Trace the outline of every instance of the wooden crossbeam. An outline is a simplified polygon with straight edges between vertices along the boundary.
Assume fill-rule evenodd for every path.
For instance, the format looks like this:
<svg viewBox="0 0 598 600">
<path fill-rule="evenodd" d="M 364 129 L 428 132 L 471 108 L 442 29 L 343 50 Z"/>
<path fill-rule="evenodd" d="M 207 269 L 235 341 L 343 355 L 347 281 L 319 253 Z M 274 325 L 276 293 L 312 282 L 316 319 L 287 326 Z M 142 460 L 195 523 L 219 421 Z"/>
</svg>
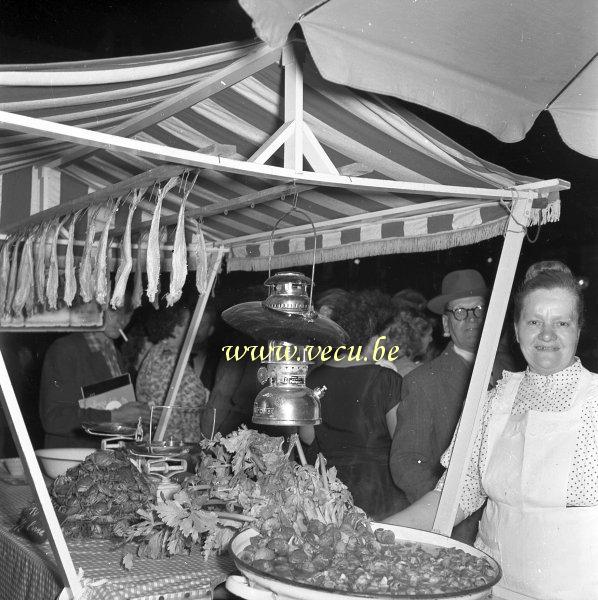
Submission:
<svg viewBox="0 0 598 600">
<path fill-rule="evenodd" d="M 224 200 L 204 207 L 192 208 L 186 208 L 185 214 L 187 218 L 205 218 L 220 214 L 225 214 L 230 211 L 265 203 L 278 198 L 293 191 L 300 193 L 316 188 L 312 185 L 302 185 L 285 184 L 249 193 L 230 200 Z M 365 174 L 371 171 L 368 167 L 359 163 L 352 163 L 339 168 L 344 175 L 357 176 Z M 163 216 L 160 221 L 161 226 L 175 225 L 177 218 L 177 214 Z M 147 228 L 145 224 L 138 224 L 132 227 L 132 233 Z M 117 237 L 124 232 L 124 228 L 114 229 L 113 235 Z"/>
<path fill-rule="evenodd" d="M 225 214 L 229 211 L 264 203 L 278 198 L 294 189 L 293 184 L 285 184 L 251 193 L 240 197 L 204 207 L 192 208 L 187 208 L 185 212 L 187 218 L 204 218 L 221 214 Z M 177 215 L 170 215 L 160 219 L 160 226 L 174 225 L 177 220 Z M 301 185 L 295 186 L 298 193 L 312 189 L 316 186 Z M 141 230 L 147 227 L 141 224 L 132 227 L 133 232 Z M 117 236 L 122 233 L 124 229 L 115 230 L 114 235 Z"/>
<path fill-rule="evenodd" d="M 108 129 L 106 133 L 127 137 L 136 134 L 150 126 L 165 120 L 181 111 L 194 105 L 217 93 L 234 85 L 280 59 L 282 48 L 273 49 L 263 44 L 243 57 L 197 83 L 177 93 L 140 114 L 134 116 L 119 124 Z M 66 166 L 77 160 L 87 157 L 96 150 L 88 148 L 80 148 L 66 153 L 60 158 L 49 163 L 53 167 Z"/>
<path fill-rule="evenodd" d="M 88 130 L 4 111 L 0 111 L 0 125 L 10 130 L 47 136 L 56 139 L 106 149 L 115 152 L 131 153 L 151 159 L 181 164 L 193 168 L 203 168 L 230 173 L 279 181 L 363 191 L 371 191 L 452 197 L 488 199 L 511 199 L 511 190 L 469 187 L 375 179 L 360 177 L 355 178 L 334 174 L 306 172 L 204 154 Z M 518 199 L 534 199 L 539 196 L 538 192 L 528 189 L 518 190 Z"/>
</svg>

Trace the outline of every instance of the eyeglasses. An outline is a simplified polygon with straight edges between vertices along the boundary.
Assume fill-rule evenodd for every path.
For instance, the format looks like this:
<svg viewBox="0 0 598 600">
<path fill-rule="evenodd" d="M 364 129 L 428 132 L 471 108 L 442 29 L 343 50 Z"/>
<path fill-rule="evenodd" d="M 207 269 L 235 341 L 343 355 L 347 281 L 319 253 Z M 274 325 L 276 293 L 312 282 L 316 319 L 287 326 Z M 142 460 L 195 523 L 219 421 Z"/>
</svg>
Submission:
<svg viewBox="0 0 598 600">
<path fill-rule="evenodd" d="M 486 310 L 484 306 L 475 306 L 477 307 L 469 308 L 459 307 L 452 309 L 446 309 L 444 313 L 451 313 L 456 321 L 463 321 L 467 319 L 471 312 L 475 318 L 482 318 L 485 314 Z"/>
</svg>

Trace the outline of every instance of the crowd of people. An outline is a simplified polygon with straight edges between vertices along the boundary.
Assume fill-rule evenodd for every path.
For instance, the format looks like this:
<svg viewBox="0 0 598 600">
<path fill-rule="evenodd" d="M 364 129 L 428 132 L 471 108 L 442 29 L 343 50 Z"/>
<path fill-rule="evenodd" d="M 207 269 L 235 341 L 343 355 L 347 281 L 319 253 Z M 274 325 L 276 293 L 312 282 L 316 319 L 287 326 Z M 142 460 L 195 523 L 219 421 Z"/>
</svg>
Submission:
<svg viewBox="0 0 598 600">
<path fill-rule="evenodd" d="M 480 273 L 467 269 L 449 273 L 443 280 L 441 293 L 428 300 L 416 290 L 406 288 L 392 295 L 376 290 L 329 289 L 315 297 L 314 307 L 319 314 L 332 319 L 348 333 L 347 347 L 353 350 L 310 368 L 307 384 L 310 388 L 327 386 L 322 405 L 322 424 L 297 428 L 309 458 L 322 454 L 351 491 L 356 503 L 379 521 L 406 507 L 433 489 L 442 473 L 441 457 L 454 434 L 466 392 L 485 315 L 488 289 Z M 172 307 L 150 306 L 133 312 L 126 305 L 117 310 L 107 309 L 105 328 L 100 332 L 71 334 L 58 339 L 46 352 L 40 383 L 40 413 L 47 447 L 79 446 L 91 443 L 81 428 L 81 422 L 149 422 L 151 407 L 164 406 L 191 315 L 192 301 L 181 301 Z M 213 360 L 219 349 L 208 346 L 219 316 L 212 301 L 208 303 L 194 342 L 190 361 L 184 368 L 165 436 L 191 443 L 220 431 L 224 436 L 244 424 L 271 434 L 288 435 L 289 429 L 252 425 L 253 399 L 261 387 L 256 376 L 260 363 L 247 357 L 242 360 Z M 136 400 L 113 410 L 81 409 L 78 405 L 83 385 L 108 379 L 127 372 L 132 376 Z M 471 544 L 475 538 L 480 510 L 455 529 L 454 536 Z M 491 386 L 505 369 L 512 370 L 512 361 L 507 351 L 498 351 Z M 114 345 L 126 328 L 128 341 Z M 252 342 L 238 334 L 234 343 Z M 439 330 L 448 342 L 443 349 Z"/>
<path fill-rule="evenodd" d="M 514 333 L 526 364 L 520 372 L 509 348 L 509 326 L 501 338 L 483 407 L 483 417 L 467 467 L 453 537 L 482 549 L 501 562 L 504 588 L 533 597 L 597 598 L 598 576 L 593 566 L 598 553 L 598 376 L 586 371 L 575 354 L 583 319 L 583 300 L 572 273 L 564 264 L 553 261 L 532 265 L 514 298 Z M 337 322 L 348 333 L 348 347 L 361 349 L 357 357 L 348 350 L 309 368 L 308 387 L 327 387 L 322 403 L 322 424 L 297 428 L 309 461 L 321 454 L 351 491 L 356 504 L 375 520 L 430 530 L 441 493 L 486 314 L 489 290 L 480 272 L 468 268 L 447 273 L 438 294 L 428 299 L 410 288 L 391 295 L 378 290 L 329 289 L 314 298 L 316 312 Z M 138 311 L 127 329 L 132 313 L 126 307 L 106 312 L 106 327 L 102 332 L 69 334 L 57 340 L 46 353 L 40 384 L 40 414 L 47 446 L 89 445 L 89 438 L 82 444 L 81 420 L 148 421 L 150 407 L 164 405 L 191 314 L 192 303 Z M 251 427 L 252 402 L 259 389 L 256 374 L 260 364 L 252 360 L 226 361 L 210 344 L 219 314 L 209 301 L 182 379 L 167 434 L 191 443 L 220 431 L 224 436 L 244 423 Z M 108 379 L 125 372 L 131 373 L 137 399 L 114 410 L 87 412 L 77 407 L 82 385 Z M 114 342 L 126 328 L 130 339 L 117 350 Z M 289 435 L 289 428 L 276 432 Z"/>
</svg>

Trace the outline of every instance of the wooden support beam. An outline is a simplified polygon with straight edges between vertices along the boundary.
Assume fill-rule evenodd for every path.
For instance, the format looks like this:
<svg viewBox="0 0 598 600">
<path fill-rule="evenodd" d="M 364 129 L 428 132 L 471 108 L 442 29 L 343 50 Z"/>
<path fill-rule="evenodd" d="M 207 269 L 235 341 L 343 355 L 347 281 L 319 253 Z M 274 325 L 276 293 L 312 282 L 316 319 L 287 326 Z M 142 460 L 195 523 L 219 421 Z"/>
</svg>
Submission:
<svg viewBox="0 0 598 600">
<path fill-rule="evenodd" d="M 83 590 L 75 568 L 56 514 L 28 432 L 1 352 L 0 353 L 0 386 L 2 391 L 0 398 L 13 439 L 22 461 L 29 483 L 32 487 L 49 540 L 63 585 L 66 586 L 60 598 L 79 598 Z"/>
<path fill-rule="evenodd" d="M 303 132 L 304 152 L 307 159 L 314 171 L 335 174 L 339 173 L 334 164 L 328 156 L 319 142 L 313 132 L 305 122 L 303 122 Z"/>
<path fill-rule="evenodd" d="M 303 72 L 302 68 L 304 49 L 303 45 L 299 46 L 299 42 L 290 42 L 283 48 L 284 82 L 284 117 L 285 123 L 293 123 L 292 135 L 284 143 L 284 168 L 303 171 Z"/>
<path fill-rule="evenodd" d="M 207 217 L 226 213 L 231 210 L 237 210 L 245 207 L 267 202 L 280 197 L 284 194 L 290 192 L 293 188 L 293 184 L 284 184 L 256 192 L 208 206 L 196 208 L 186 208 L 185 213 L 187 218 L 192 218 Z M 178 218 L 176 214 L 161 217 L 160 225 L 165 226 L 174 225 Z M 132 232 L 146 229 L 148 225 L 138 224 L 132 227 Z M 296 186 L 299 192 L 313 189 L 314 186 Z M 117 236 L 123 232 L 124 228 L 114 231 L 114 235 Z"/>
<path fill-rule="evenodd" d="M 106 133 L 128 137 L 137 133 L 176 114 L 181 111 L 200 102 L 216 93 L 221 91 L 241 81 L 280 59 L 281 53 L 281 48 L 273 49 L 263 44 L 243 57 L 197 83 L 177 93 L 140 114 L 134 116 L 119 124 L 108 129 Z M 58 159 L 48 164 L 53 167 L 66 166 L 91 154 L 95 151 L 84 147 L 67 153 Z"/>
<path fill-rule="evenodd" d="M 215 280 L 221 264 L 225 248 L 221 246 L 210 269 L 207 288 L 207 292 L 199 297 L 192 316 L 189 325 L 170 384 L 166 399 L 164 403 L 164 407 L 175 407 L 185 368 L 188 363 L 192 347 L 203 316 L 208 299 L 214 285 Z M 161 411 L 160 419 L 153 437 L 153 441 L 162 441 L 164 437 L 171 414 L 172 410 L 165 409 Z"/>
<path fill-rule="evenodd" d="M 548 193 L 555 191 L 569 190 L 571 186 L 570 182 L 557 178 L 547 180 L 542 180 L 534 182 L 522 184 L 514 187 L 517 190 L 533 190 Z"/>
<path fill-rule="evenodd" d="M 532 201 L 528 199 L 514 201 L 509 220 L 495 279 L 486 313 L 488 315 L 485 321 L 467 394 L 457 431 L 457 435 L 441 498 L 433 526 L 433 531 L 450 537 L 456 516 L 460 494 L 475 439 L 475 435 L 482 418 L 481 402 L 486 393 L 512 288 L 522 243 L 525 236 L 525 227 L 519 224 L 529 224 Z"/>
<path fill-rule="evenodd" d="M 111 198 L 118 197 L 134 189 L 148 186 L 158 181 L 169 179 L 186 171 L 188 167 L 176 165 L 164 165 L 106 187 L 68 202 L 56 206 L 21 220 L 1 229 L 2 233 L 9 234 L 27 228 L 56 217 L 60 217 L 94 205 L 103 203 Z"/>
<path fill-rule="evenodd" d="M 219 202 L 208 206 L 197 208 L 186 208 L 186 214 L 187 218 L 196 218 L 201 217 L 205 218 L 221 214 L 226 214 L 230 211 L 265 203 L 281 197 L 295 190 L 300 193 L 314 189 L 317 186 L 309 185 L 302 185 L 284 184 L 278 186 L 254 192 L 232 199 Z M 368 168 L 358 163 L 352 163 L 339 168 L 344 175 L 357 176 L 370 172 Z M 161 218 L 160 224 L 166 226 L 175 224 L 178 218 L 176 214 L 172 214 Z M 139 224 L 132 227 L 132 233 L 147 228 L 147 224 Z M 113 234 L 116 238 L 124 231 L 124 228 L 114 230 Z"/>
<path fill-rule="evenodd" d="M 155 160 L 178 163 L 193 168 L 203 168 L 266 179 L 312 185 L 344 188 L 349 190 L 378 191 L 392 192 L 396 193 L 484 199 L 511 199 L 511 190 L 467 187 L 363 178 L 353 178 L 334 174 L 305 172 L 210 155 L 170 147 L 83 129 L 12 113 L 0 110 L 0 125 L 10 130 L 47 136 L 56 139 L 105 149 L 115 152 L 131 153 Z M 517 192 L 520 199 L 533 199 L 539 196 L 538 192 L 526 189 Z"/>
<path fill-rule="evenodd" d="M 249 157 L 248 161 L 258 164 L 265 164 L 278 149 L 284 144 L 286 144 L 287 140 L 294 135 L 295 129 L 295 122 L 285 122 L 276 132 Z"/>
</svg>

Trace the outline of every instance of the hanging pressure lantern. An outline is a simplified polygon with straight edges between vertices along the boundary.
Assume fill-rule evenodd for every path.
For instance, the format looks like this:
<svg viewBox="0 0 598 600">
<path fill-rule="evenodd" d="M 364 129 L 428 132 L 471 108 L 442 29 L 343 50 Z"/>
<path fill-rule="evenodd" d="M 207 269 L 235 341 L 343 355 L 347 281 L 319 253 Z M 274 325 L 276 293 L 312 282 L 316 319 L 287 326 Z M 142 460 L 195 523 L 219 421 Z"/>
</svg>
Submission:
<svg viewBox="0 0 598 600">
<path fill-rule="evenodd" d="M 270 237 L 270 249 L 275 228 L 291 211 L 300 212 L 310 221 L 314 232 L 314 249 L 311 278 L 296 272 L 283 272 L 271 276 L 270 265 L 268 278 L 264 285 L 269 289 L 266 300 L 239 304 L 224 311 L 221 316 L 229 325 L 258 340 L 266 343 L 266 358 L 258 371 L 258 382 L 264 386 L 255 398 L 252 421 L 257 424 L 292 426 L 321 424 L 321 409 L 320 400 L 324 393 L 325 387 L 313 390 L 306 386 L 307 373 L 310 363 L 310 347 L 325 346 L 337 346 L 345 342 L 347 335 L 343 329 L 332 320 L 314 311 L 312 302 L 316 252 L 315 227 L 308 215 L 294 207 L 275 224 Z"/>
</svg>

